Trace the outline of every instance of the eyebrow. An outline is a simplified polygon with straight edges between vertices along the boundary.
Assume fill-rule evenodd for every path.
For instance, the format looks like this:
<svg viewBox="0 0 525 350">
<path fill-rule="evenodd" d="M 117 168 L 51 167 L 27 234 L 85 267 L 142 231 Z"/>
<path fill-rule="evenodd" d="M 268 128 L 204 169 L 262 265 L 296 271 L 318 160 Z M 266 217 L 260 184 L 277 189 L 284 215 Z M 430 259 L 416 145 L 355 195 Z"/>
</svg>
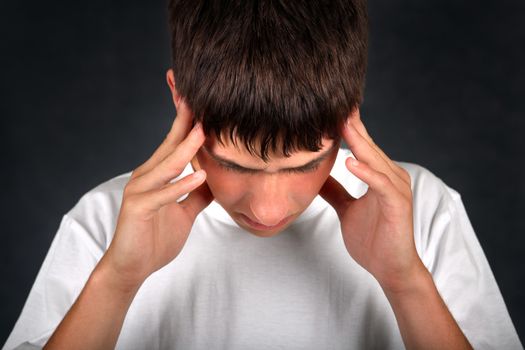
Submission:
<svg viewBox="0 0 525 350">
<path fill-rule="evenodd" d="M 316 166 L 328 157 L 333 150 L 337 147 L 339 143 L 334 140 L 332 146 L 326 151 L 316 158 L 300 166 L 294 167 L 290 167 L 282 168 L 277 170 L 278 172 L 303 171 L 308 170 Z M 203 148 L 210 156 L 213 159 L 221 165 L 241 171 L 254 173 L 255 172 L 261 172 L 265 169 L 258 169 L 248 168 L 238 164 L 233 161 L 229 160 L 218 155 L 214 153 L 203 144 Z"/>
</svg>

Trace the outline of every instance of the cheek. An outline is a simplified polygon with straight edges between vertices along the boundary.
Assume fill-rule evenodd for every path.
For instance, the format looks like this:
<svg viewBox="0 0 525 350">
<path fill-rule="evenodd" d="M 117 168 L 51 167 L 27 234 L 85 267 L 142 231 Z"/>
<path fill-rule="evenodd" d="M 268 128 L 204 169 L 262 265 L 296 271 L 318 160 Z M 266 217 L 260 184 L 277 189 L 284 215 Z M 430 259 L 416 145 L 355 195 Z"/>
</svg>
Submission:
<svg viewBox="0 0 525 350">
<path fill-rule="evenodd" d="M 291 188 L 294 188 L 295 197 L 302 202 L 308 202 L 312 200 L 319 192 L 326 180 L 329 176 L 335 160 L 335 159 L 331 159 L 320 166 L 315 172 L 299 175 L 290 185 Z"/>
<path fill-rule="evenodd" d="M 232 172 L 223 169 L 213 162 L 202 158 L 205 157 L 198 157 L 200 166 L 207 172 L 207 183 L 216 201 L 225 207 L 230 206 L 240 200 L 244 193 L 244 189 L 246 187 L 241 176 L 239 176 Z"/>
<path fill-rule="evenodd" d="M 310 202 L 318 194 L 320 189 L 328 176 L 329 172 L 325 173 L 318 170 L 318 171 L 311 173 L 296 176 L 289 184 L 289 189 L 293 189 L 293 197 L 298 201 L 303 203 L 306 202 Z"/>
<path fill-rule="evenodd" d="M 209 187 L 215 198 L 218 202 L 226 206 L 232 205 L 234 203 L 238 201 L 242 198 L 244 191 L 243 189 L 247 187 L 242 183 L 242 179 L 238 179 L 235 175 L 233 175 L 229 172 L 222 170 L 220 170 L 209 174 L 207 182 Z"/>
</svg>

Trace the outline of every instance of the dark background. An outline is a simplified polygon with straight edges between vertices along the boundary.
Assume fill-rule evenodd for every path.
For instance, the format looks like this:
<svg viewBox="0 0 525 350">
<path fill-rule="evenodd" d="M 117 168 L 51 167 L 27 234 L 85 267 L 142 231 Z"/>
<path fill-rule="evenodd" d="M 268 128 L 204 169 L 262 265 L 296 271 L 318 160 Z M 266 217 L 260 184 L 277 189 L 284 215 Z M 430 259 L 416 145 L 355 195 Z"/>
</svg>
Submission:
<svg viewBox="0 0 525 350">
<path fill-rule="evenodd" d="M 2 144 L 1 207 L 2 222 L 0 344 L 4 342 L 15 323 L 62 217 L 84 193 L 103 181 L 132 169 L 147 159 L 168 132 L 175 112 L 165 80 L 165 72 L 171 63 L 165 1 L 110 1 L 106 0 L 46 2 L 30 1 L 4 1 L 0 6 L 2 32 L 1 49 L 1 140 Z M 507 1 L 409 0 L 370 0 L 370 46 L 369 69 L 362 117 L 373 138 L 393 159 L 418 163 L 429 169 L 460 193 L 474 228 L 490 263 L 520 337 L 525 338 L 524 248 L 525 172 L 524 112 L 525 4 L 522 0 Z"/>
</svg>

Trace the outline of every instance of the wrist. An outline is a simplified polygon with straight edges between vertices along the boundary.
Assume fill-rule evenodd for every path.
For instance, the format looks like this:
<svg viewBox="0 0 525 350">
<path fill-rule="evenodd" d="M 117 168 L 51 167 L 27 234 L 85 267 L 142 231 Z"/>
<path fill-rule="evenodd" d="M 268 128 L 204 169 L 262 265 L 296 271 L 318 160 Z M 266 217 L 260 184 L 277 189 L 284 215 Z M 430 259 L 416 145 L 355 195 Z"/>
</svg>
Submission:
<svg viewBox="0 0 525 350">
<path fill-rule="evenodd" d="M 388 278 L 389 279 L 378 280 L 379 283 L 387 296 L 401 296 L 428 291 L 429 287 L 434 287 L 432 276 L 423 263 L 420 260 L 414 264 L 410 270 L 397 276 Z"/>
<path fill-rule="evenodd" d="M 90 282 L 95 284 L 100 287 L 110 290 L 114 293 L 118 293 L 122 297 L 129 296 L 133 297 L 141 286 L 145 279 L 131 279 L 119 273 L 114 269 L 104 256 L 94 270 L 90 277 Z"/>
</svg>

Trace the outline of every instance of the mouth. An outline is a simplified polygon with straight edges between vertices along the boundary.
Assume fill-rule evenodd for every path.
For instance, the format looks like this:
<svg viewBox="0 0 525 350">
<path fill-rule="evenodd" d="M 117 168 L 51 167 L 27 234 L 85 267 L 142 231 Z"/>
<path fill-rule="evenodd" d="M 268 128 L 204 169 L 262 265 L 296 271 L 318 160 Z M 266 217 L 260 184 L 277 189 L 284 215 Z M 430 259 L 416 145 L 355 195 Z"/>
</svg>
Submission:
<svg viewBox="0 0 525 350">
<path fill-rule="evenodd" d="M 291 215 L 287 217 L 282 220 L 277 224 L 272 226 L 267 226 L 252 220 L 244 214 L 240 214 L 242 221 L 248 226 L 256 230 L 263 231 L 268 231 L 278 229 L 283 227 L 290 221 L 292 217 Z"/>
</svg>

